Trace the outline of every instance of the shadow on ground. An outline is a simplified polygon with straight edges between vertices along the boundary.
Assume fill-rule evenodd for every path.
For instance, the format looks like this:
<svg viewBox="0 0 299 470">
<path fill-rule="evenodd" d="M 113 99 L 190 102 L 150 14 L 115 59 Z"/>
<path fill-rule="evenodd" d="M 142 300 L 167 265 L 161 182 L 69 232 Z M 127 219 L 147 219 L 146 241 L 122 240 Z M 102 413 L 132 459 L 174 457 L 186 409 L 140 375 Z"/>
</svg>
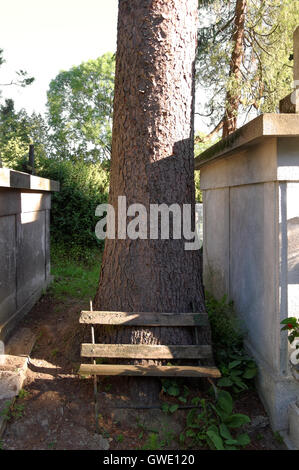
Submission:
<svg viewBox="0 0 299 470">
<path fill-rule="evenodd" d="M 132 406 L 132 390 L 126 390 L 122 377 L 101 378 L 99 385 L 99 416 L 100 434 L 96 433 L 94 409 L 93 383 L 91 379 L 78 378 L 77 372 L 80 362 L 80 343 L 90 340 L 90 328 L 79 325 L 79 316 L 82 309 L 86 309 L 86 305 L 75 300 L 57 301 L 47 293 L 35 306 L 18 327 L 28 327 L 37 334 L 37 341 L 32 352 L 22 398 L 18 398 L 13 410 L 9 413 L 7 427 L 1 442 L 2 449 L 93 449 L 97 450 L 112 449 L 139 449 L 145 447 L 151 433 L 157 433 L 158 448 L 177 449 L 182 448 L 177 439 L 183 428 L 188 410 L 179 410 L 173 415 L 167 415 L 158 409 L 139 410 L 131 409 L 120 409 L 119 406 Z M 255 392 L 251 391 L 236 402 L 236 412 L 247 413 L 257 425 L 251 432 L 252 442 L 250 449 L 278 449 L 282 446 L 275 440 L 268 424 L 266 414 Z M 194 381 L 194 395 L 200 393 Z"/>
</svg>

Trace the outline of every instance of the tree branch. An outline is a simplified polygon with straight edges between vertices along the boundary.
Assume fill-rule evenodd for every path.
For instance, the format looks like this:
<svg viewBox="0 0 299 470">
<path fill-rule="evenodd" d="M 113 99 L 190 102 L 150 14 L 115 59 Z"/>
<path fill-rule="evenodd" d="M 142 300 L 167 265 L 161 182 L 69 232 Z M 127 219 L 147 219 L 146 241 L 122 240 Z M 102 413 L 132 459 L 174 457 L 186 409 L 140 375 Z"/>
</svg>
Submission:
<svg viewBox="0 0 299 470">
<path fill-rule="evenodd" d="M 224 118 L 224 116 L 215 128 L 213 131 L 212 131 L 207 135 L 203 137 L 198 137 L 200 136 L 195 137 L 195 143 L 204 143 L 210 140 L 223 128 Z"/>
</svg>

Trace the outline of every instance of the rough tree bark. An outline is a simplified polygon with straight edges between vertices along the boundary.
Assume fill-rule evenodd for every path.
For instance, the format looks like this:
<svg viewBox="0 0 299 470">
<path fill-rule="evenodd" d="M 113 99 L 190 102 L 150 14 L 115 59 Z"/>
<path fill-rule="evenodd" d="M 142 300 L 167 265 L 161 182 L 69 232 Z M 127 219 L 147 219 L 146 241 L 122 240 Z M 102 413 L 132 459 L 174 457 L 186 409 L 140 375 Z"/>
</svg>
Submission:
<svg viewBox="0 0 299 470">
<path fill-rule="evenodd" d="M 143 203 L 149 212 L 149 204 L 192 204 L 192 212 L 195 204 L 194 183 L 193 123 L 194 89 L 194 67 L 197 33 L 197 0 L 119 0 L 118 32 L 112 144 L 111 175 L 109 202 L 116 210 L 118 195 L 127 196 L 127 206 L 133 203 Z M 147 312 L 200 312 L 205 311 L 200 270 L 200 251 L 184 251 L 184 240 L 143 240 L 117 239 L 106 240 L 98 289 L 94 304 L 96 309 Z M 101 339 L 109 343 L 189 344 L 194 342 L 193 331 L 181 328 L 119 328 L 107 331 Z M 205 332 L 202 344 L 209 342 L 209 332 Z"/>
<path fill-rule="evenodd" d="M 223 138 L 234 132 L 237 128 L 238 109 L 240 104 L 241 95 L 237 88 L 241 77 L 241 69 L 244 53 L 244 47 L 245 19 L 247 4 L 247 0 L 237 0 L 236 5 L 234 24 L 233 44 L 233 48 L 230 67 L 230 71 L 229 75 L 234 77 L 234 79 L 236 90 L 228 91 L 226 97 L 226 109 L 223 124 Z"/>
</svg>

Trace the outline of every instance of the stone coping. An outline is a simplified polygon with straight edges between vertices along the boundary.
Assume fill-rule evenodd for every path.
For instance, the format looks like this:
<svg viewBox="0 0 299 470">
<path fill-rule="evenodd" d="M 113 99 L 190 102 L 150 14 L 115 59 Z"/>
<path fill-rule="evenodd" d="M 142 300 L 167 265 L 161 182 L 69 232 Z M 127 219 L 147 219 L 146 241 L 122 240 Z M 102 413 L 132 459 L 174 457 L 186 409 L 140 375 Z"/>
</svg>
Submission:
<svg viewBox="0 0 299 470">
<path fill-rule="evenodd" d="M 0 168 L 0 188 L 24 189 L 38 191 L 60 191 L 60 183 L 56 181 L 43 178 L 7 168 Z"/>
<path fill-rule="evenodd" d="M 195 170 L 198 170 L 205 165 L 217 159 L 227 156 L 235 150 L 245 147 L 264 137 L 299 137 L 299 114 L 277 114 L 271 113 L 261 115 L 248 123 L 226 138 L 221 140 L 195 158 Z"/>
</svg>

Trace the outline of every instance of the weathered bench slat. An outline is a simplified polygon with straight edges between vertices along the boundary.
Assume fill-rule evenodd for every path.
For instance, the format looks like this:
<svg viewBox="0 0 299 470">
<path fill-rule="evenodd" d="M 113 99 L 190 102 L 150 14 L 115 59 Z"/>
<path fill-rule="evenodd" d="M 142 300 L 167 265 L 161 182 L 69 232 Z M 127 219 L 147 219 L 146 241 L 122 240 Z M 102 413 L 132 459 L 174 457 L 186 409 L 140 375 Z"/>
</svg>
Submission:
<svg viewBox="0 0 299 470">
<path fill-rule="evenodd" d="M 187 359 L 212 358 L 212 348 L 208 345 L 159 345 L 131 344 L 81 344 L 81 356 L 86 357 L 120 358 L 139 359 Z"/>
<path fill-rule="evenodd" d="M 102 365 L 82 364 L 79 370 L 79 374 L 83 376 L 93 375 L 118 376 L 150 376 L 173 377 L 204 377 L 219 378 L 221 375 L 219 371 L 216 367 L 182 366 L 159 366 L 149 365 L 145 366 L 139 365 Z"/>
<path fill-rule="evenodd" d="M 173 313 L 127 312 L 87 311 L 81 311 L 80 323 L 89 324 L 116 325 L 145 326 L 166 326 L 170 327 L 179 326 L 205 326 L 209 324 L 207 313 Z"/>
</svg>

